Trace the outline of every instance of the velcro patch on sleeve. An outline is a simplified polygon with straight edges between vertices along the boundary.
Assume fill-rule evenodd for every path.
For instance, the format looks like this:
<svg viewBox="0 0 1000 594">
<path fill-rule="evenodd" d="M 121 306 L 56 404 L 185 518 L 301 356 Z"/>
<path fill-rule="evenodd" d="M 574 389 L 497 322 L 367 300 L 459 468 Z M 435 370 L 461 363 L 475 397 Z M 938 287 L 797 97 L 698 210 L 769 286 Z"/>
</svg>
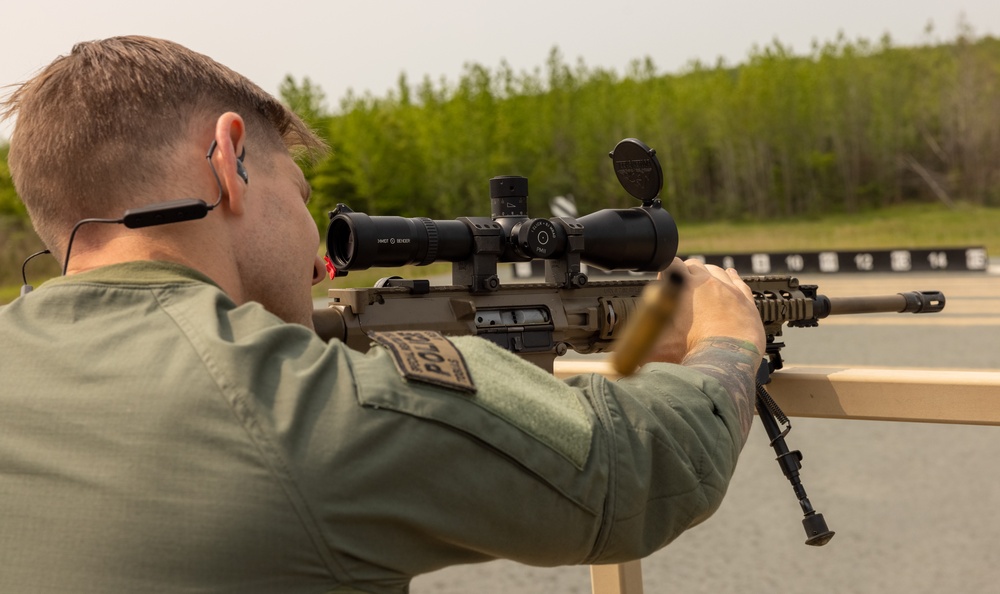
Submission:
<svg viewBox="0 0 1000 594">
<path fill-rule="evenodd" d="M 437 331 L 380 331 L 367 333 L 372 340 L 389 351 L 400 374 L 406 379 L 435 385 L 472 394 L 477 391 L 463 356 L 449 340 Z"/>
</svg>

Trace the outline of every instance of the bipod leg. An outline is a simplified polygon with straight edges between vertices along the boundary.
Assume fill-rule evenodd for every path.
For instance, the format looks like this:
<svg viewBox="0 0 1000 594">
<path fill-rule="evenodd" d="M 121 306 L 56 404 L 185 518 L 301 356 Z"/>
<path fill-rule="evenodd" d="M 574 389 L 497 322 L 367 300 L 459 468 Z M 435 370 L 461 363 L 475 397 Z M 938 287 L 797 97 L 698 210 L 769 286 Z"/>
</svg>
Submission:
<svg viewBox="0 0 1000 594">
<path fill-rule="evenodd" d="M 784 438 L 791 428 L 790 422 L 770 396 L 761 383 L 757 381 L 756 409 L 770 441 L 771 446 L 777 455 L 776 459 L 785 476 L 790 482 L 804 514 L 802 522 L 807 535 L 805 544 L 813 546 L 824 546 L 836 534 L 829 530 L 822 514 L 814 511 L 799 477 L 802 455 L 799 450 L 789 451 Z M 783 431 L 779 426 L 779 423 L 786 425 Z"/>
</svg>

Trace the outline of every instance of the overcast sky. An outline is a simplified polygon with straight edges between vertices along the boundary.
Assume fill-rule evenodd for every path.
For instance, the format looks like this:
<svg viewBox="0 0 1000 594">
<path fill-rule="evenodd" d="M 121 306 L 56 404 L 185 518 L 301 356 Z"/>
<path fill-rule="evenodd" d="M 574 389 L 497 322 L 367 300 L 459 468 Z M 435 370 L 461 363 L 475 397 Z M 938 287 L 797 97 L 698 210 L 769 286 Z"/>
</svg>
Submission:
<svg viewBox="0 0 1000 594">
<path fill-rule="evenodd" d="M 124 34 L 143 34 L 171 39 L 219 60 L 275 94 L 284 76 L 309 77 L 323 88 L 332 108 L 349 88 L 384 95 L 403 71 L 413 83 L 427 76 L 456 81 L 465 62 L 475 62 L 493 68 L 504 58 L 517 70 L 530 70 L 543 64 L 551 47 L 558 46 L 569 63 L 581 57 L 587 65 L 624 71 L 630 60 L 650 56 L 661 72 L 677 72 L 695 58 L 712 64 L 720 55 L 733 65 L 743 60 L 754 45 L 766 45 L 776 38 L 799 53 L 808 52 L 812 40 L 828 41 L 842 31 L 850 38 L 876 39 L 887 31 L 898 45 L 926 42 L 925 26 L 933 21 L 936 39 L 953 39 L 962 14 L 977 35 L 1000 35 L 1000 0 L 824 0 L 697 0 L 677 3 L 666 0 L 520 0 L 322 1 L 318 0 L 221 2 L 180 0 L 153 3 L 140 0 L 4 0 L 0 13 L 0 86 L 17 83 L 71 48 L 74 42 Z M 9 135 L 9 127 L 0 127 L 0 138 Z"/>
</svg>

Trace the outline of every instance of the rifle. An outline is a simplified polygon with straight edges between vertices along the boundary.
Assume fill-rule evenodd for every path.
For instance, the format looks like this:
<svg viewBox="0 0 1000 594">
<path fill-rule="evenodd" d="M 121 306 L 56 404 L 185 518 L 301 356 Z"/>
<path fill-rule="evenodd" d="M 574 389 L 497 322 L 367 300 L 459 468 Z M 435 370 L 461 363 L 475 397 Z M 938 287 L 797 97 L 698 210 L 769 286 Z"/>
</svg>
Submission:
<svg viewBox="0 0 1000 594">
<path fill-rule="evenodd" d="M 428 280 L 410 280 L 393 277 L 382 279 L 374 288 L 329 289 L 329 308 L 315 310 L 313 317 L 317 333 L 325 340 L 338 339 L 354 349 L 365 351 L 370 347 L 369 332 L 392 330 L 435 330 L 447 335 L 479 335 L 551 372 L 555 358 L 572 351 L 583 354 L 611 352 L 637 314 L 646 286 L 660 281 L 644 280 L 588 281 L 578 287 L 568 289 L 555 282 L 499 284 L 494 291 L 476 293 L 468 285 L 431 285 Z M 941 292 L 927 291 L 868 297 L 828 297 L 817 293 L 817 285 L 802 285 L 793 276 L 747 276 L 742 279 L 750 286 L 767 335 L 767 355 L 769 372 L 783 368 L 782 343 L 778 341 L 785 323 L 790 327 L 814 327 L 828 315 L 891 312 L 931 313 L 943 310 L 945 299 Z"/>
<path fill-rule="evenodd" d="M 604 209 L 582 217 L 529 218 L 527 212 L 528 180 L 514 175 L 490 178 L 491 217 L 461 217 L 453 221 L 358 214 L 342 203 L 331 212 L 327 236 L 327 261 L 333 277 L 376 266 L 426 265 L 436 261 L 452 261 L 452 286 L 431 286 L 428 281 L 384 278 L 372 288 L 330 290 L 330 309 L 316 311 L 314 322 L 318 333 L 326 339 L 336 338 L 359 350 L 368 349 L 367 332 L 381 330 L 434 329 L 448 335 L 476 334 L 490 340 L 551 372 L 555 357 L 572 350 L 582 353 L 610 351 L 646 282 L 634 281 L 590 282 L 581 265 L 587 264 L 608 270 L 661 271 L 675 258 L 678 245 L 677 225 L 657 197 L 662 186 L 662 170 L 653 150 L 637 139 L 625 139 L 610 153 L 619 181 L 642 205 L 626 209 Z M 530 262 L 536 258 L 546 261 L 545 283 L 501 284 L 497 271 L 498 262 Z"/>
<path fill-rule="evenodd" d="M 431 285 L 429 281 L 386 277 L 370 288 L 330 289 L 328 308 L 315 310 L 313 320 L 317 333 L 325 340 L 336 339 L 361 352 L 370 349 L 369 332 L 392 330 L 436 330 L 445 335 L 478 335 L 551 372 L 555 358 L 572 350 L 580 354 L 614 352 L 623 336 L 657 305 L 644 291 L 668 287 L 667 296 L 676 292 L 669 279 L 590 281 L 580 266 L 584 263 L 608 270 L 652 272 L 664 269 L 676 256 L 678 237 L 676 224 L 657 197 L 662 186 L 662 171 L 652 149 L 636 139 L 624 139 L 609 153 L 622 186 L 642 203 L 638 208 L 601 210 L 580 218 L 531 219 L 527 215 L 527 179 L 510 175 L 490 179 L 492 216 L 440 221 L 356 213 L 341 203 L 331 212 L 327 238 L 327 258 L 333 277 L 376 266 L 424 265 L 441 260 L 453 262 L 452 285 Z M 786 477 L 790 481 L 803 510 L 808 545 L 824 545 L 832 536 L 821 514 L 814 512 L 798 477 L 802 453 L 788 450 L 784 440 L 791 424 L 763 388 L 772 372 L 782 368 L 782 327 L 813 327 L 829 315 L 887 312 L 931 313 L 943 310 L 946 298 L 936 290 L 884 296 L 835 298 L 818 294 L 816 285 L 802 285 L 792 276 L 750 276 L 742 278 L 751 288 L 768 340 L 758 382 L 757 410 Z M 498 262 L 523 262 L 538 258 L 546 262 L 544 283 L 501 283 L 497 271 Z"/>
</svg>

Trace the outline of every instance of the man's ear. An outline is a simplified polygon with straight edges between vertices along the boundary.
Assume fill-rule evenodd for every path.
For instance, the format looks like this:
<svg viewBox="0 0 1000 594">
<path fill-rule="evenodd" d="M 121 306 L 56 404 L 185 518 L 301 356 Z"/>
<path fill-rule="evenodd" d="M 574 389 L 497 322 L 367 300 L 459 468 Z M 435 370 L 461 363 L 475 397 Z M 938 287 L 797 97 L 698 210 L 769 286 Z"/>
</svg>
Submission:
<svg viewBox="0 0 1000 594">
<path fill-rule="evenodd" d="M 229 210 L 237 215 L 243 214 L 245 206 L 247 175 L 239 158 L 243 151 L 246 138 L 244 121 L 241 116 L 233 112 L 226 112 L 219 117 L 216 124 L 215 136 L 216 148 L 212 159 L 222 187 L 223 198 L 227 201 Z"/>
</svg>

